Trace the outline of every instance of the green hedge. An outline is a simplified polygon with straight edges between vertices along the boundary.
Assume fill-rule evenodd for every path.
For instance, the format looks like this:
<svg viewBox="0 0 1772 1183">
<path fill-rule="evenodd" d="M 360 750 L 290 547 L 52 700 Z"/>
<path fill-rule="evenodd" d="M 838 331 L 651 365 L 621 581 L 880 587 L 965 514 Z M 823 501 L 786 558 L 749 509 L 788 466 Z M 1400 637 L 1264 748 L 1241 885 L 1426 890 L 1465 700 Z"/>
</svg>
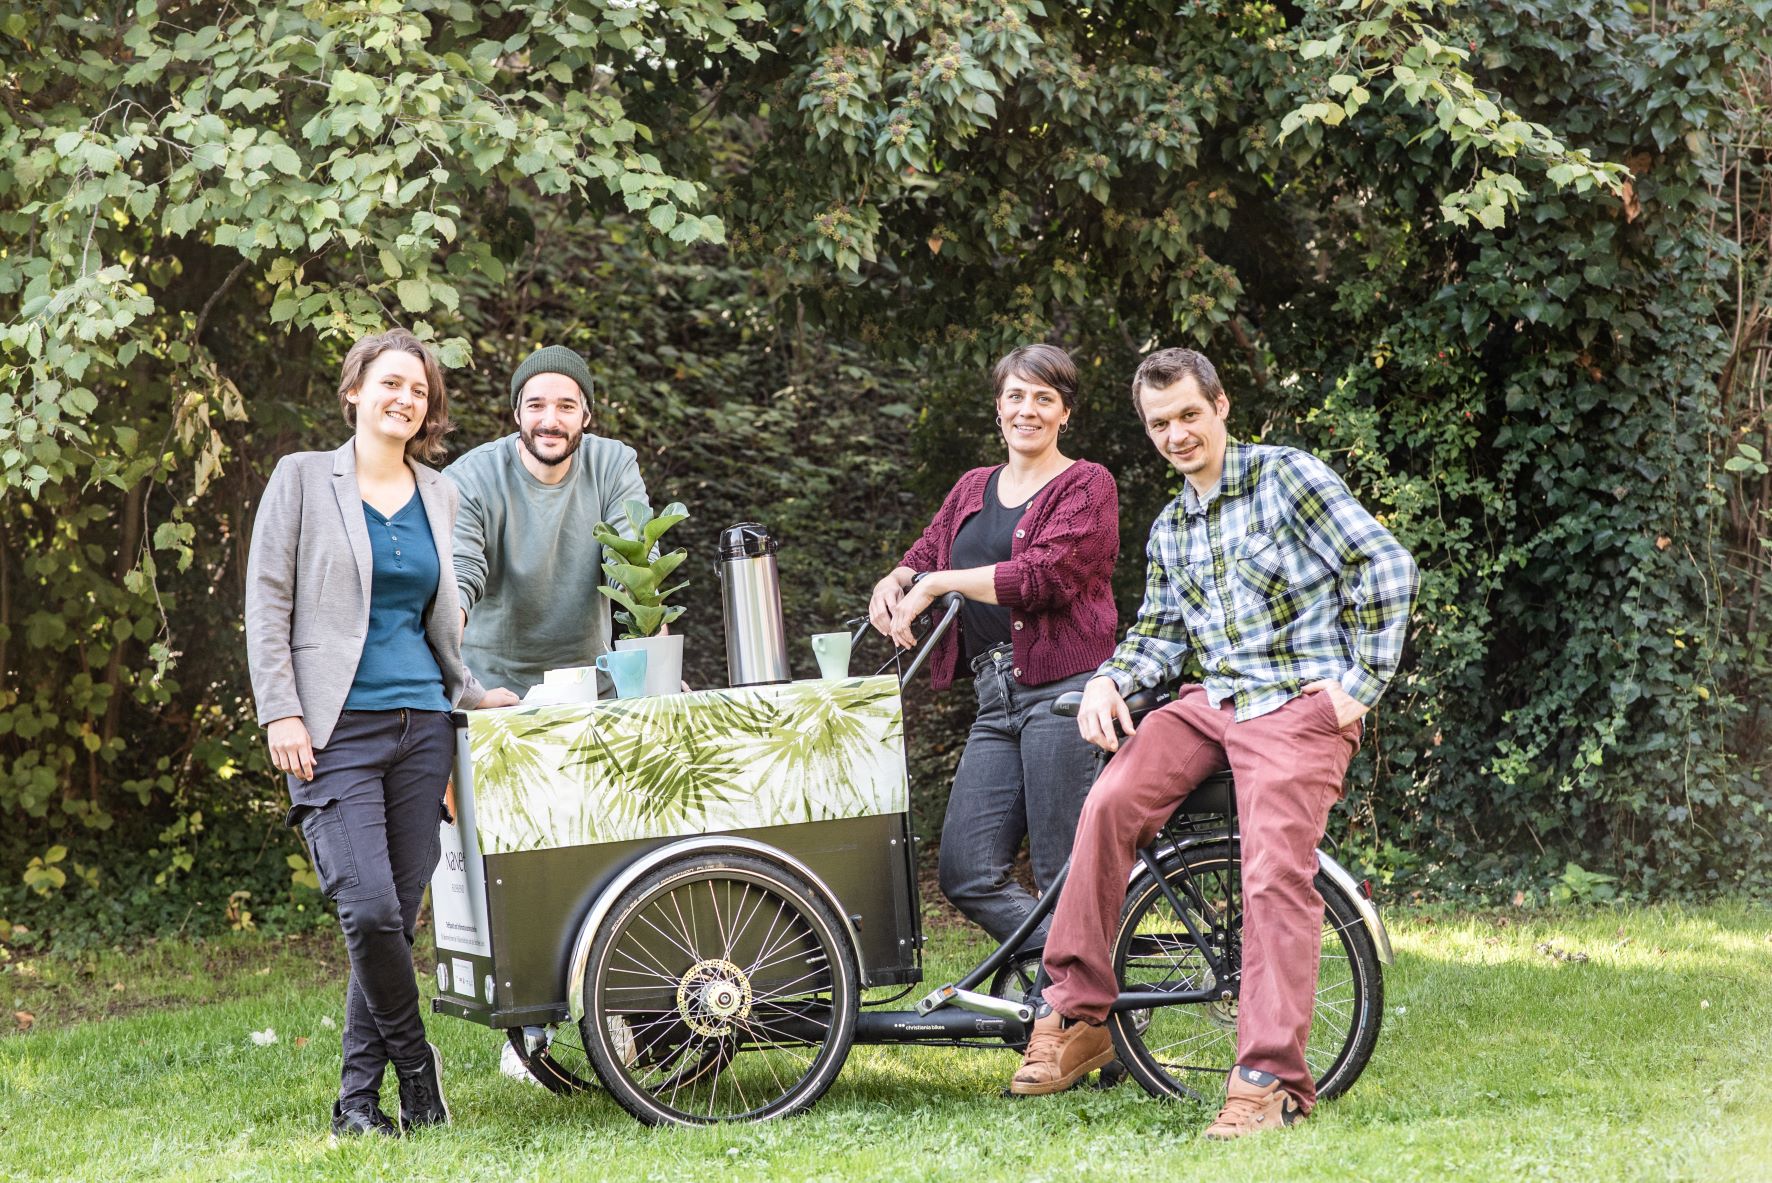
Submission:
<svg viewBox="0 0 1772 1183">
<path fill-rule="evenodd" d="M 341 438 L 331 384 L 352 335 L 398 318 L 435 340 L 452 369 L 461 448 L 504 430 L 508 370 L 541 340 L 580 347 L 603 382 L 602 427 L 635 443 L 654 493 L 688 504 L 690 677 L 705 685 L 724 673 L 711 540 L 723 524 L 756 515 L 778 531 L 792 631 L 828 629 L 854 611 L 960 470 L 996 455 L 985 368 L 1007 344 L 1048 337 L 1074 348 L 1086 375 L 1073 449 L 1114 469 L 1122 487 L 1121 614 L 1131 619 L 1144 529 L 1174 484 L 1131 420 L 1124 382 L 1150 344 L 1196 344 L 1221 362 L 1240 435 L 1304 445 L 1329 458 L 1422 560 L 1425 586 L 1408 654 L 1334 823 L 1348 859 L 1398 889 L 1487 896 L 1682 895 L 1772 885 L 1769 832 L 1766 417 L 1768 0 L 1639 13 L 1601 2 L 1291 8 L 1207 0 L 1169 16 L 1143 5 L 847 3 L 568 7 L 506 3 L 197 8 L 175 28 L 150 7 L 0 19 L 0 316 L 0 916 L 76 940 L 258 920 L 301 924 L 316 908 L 250 713 L 238 617 L 251 508 L 276 456 Z M 933 832 L 968 711 L 917 695 L 910 731 L 920 827 Z"/>
</svg>

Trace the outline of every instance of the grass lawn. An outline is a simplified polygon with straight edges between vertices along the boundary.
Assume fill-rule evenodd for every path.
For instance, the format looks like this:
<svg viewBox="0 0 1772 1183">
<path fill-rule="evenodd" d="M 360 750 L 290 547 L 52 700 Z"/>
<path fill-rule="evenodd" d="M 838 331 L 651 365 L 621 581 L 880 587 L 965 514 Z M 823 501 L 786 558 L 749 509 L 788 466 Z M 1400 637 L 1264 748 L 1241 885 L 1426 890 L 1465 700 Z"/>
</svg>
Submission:
<svg viewBox="0 0 1772 1183">
<path fill-rule="evenodd" d="M 162 945 L 127 955 L 17 962 L 0 979 L 0 992 L 35 1019 L 29 1031 L 0 1038 L 0 1179 L 425 1179 L 465 1183 L 496 1179 L 853 1179 L 1496 1180 L 1772 1180 L 1772 908 L 1743 904 L 1698 908 L 1466 915 L 1396 910 L 1388 916 L 1399 957 L 1388 973 L 1384 1032 L 1372 1065 L 1347 1097 L 1323 1105 L 1302 1129 L 1221 1146 L 1199 1140 L 1208 1109 L 1151 1101 L 1133 1085 L 1016 1102 L 997 1096 L 1016 1061 L 1009 1051 L 857 1047 L 830 1093 L 806 1116 L 763 1126 L 645 1130 L 600 1093 L 566 1100 L 498 1075 L 494 1034 L 461 1021 L 427 1018 L 445 1057 L 455 1125 L 402 1142 L 364 1141 L 328 1149 L 324 1123 L 337 1078 L 343 956 L 336 938 Z M 981 950 L 963 928 L 936 926 L 928 979 L 943 980 Z M 277 1042 L 260 1047 L 249 1035 L 270 1027 Z"/>
</svg>

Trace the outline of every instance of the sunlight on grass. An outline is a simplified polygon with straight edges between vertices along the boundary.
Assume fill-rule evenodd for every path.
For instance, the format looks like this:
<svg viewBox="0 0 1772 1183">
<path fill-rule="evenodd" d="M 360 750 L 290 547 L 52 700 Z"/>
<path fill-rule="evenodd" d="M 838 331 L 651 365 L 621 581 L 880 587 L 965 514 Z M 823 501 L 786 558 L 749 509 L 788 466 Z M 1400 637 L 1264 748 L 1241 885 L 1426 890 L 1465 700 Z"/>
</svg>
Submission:
<svg viewBox="0 0 1772 1183">
<path fill-rule="evenodd" d="M 1144 1178 L 1160 1160 L 1164 1176 L 1269 1180 L 1772 1179 L 1766 1124 L 1772 1120 L 1772 910 L 1730 906 L 1525 914 L 1394 913 L 1390 918 L 1399 959 L 1387 975 L 1384 1032 L 1367 1075 L 1298 1131 L 1222 1147 L 1198 1139 L 1210 1107 L 1154 1102 L 1131 1085 L 1017 1102 L 998 1095 L 1017 1061 L 1012 1051 L 858 1046 L 829 1094 L 807 1115 L 785 1122 L 701 1130 L 643 1129 L 601 1093 L 562 1099 L 497 1074 L 498 1037 L 471 1024 L 431 1017 L 427 1025 L 446 1056 L 448 1091 L 458 1124 L 400 1143 L 327 1147 L 325 1119 L 336 1078 L 342 995 L 333 973 L 270 942 L 224 942 L 198 953 L 163 947 L 132 957 L 105 954 L 89 978 L 130 981 L 132 1014 L 97 1022 L 54 1021 L 55 1005 L 32 1032 L 0 1040 L 0 1178 L 117 1179 L 670 1179 L 1016 1179 Z M 985 946 L 955 928 L 935 930 L 927 982 L 951 981 Z M 21 1008 L 63 970 L 47 960 L 36 979 L 8 979 Z M 250 1037 L 271 1027 L 277 1042 L 257 1047 Z"/>
</svg>

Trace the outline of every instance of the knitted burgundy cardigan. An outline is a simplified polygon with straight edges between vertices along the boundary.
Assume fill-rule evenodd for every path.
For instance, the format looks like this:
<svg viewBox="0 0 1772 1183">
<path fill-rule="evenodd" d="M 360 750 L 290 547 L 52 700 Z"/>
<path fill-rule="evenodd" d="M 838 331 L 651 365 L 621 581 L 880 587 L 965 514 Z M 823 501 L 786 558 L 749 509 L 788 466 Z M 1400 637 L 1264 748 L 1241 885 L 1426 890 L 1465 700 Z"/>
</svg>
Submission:
<svg viewBox="0 0 1772 1183">
<path fill-rule="evenodd" d="M 1015 678 L 1026 685 L 1040 685 L 1095 668 L 1113 652 L 1117 632 L 1117 615 L 1111 589 L 1111 576 L 1119 550 L 1117 486 L 1104 466 L 1079 460 L 1043 487 L 1026 509 L 1012 539 L 1010 561 L 995 565 L 994 582 L 998 603 L 1010 611 Z M 966 518 L 982 509 L 989 479 L 999 466 L 972 469 L 960 478 L 919 540 L 905 554 L 901 564 L 919 573 L 949 569 L 953 542 Z M 957 626 L 939 640 L 929 660 L 933 686 L 939 690 L 951 685 L 959 671 L 960 651 Z"/>
</svg>

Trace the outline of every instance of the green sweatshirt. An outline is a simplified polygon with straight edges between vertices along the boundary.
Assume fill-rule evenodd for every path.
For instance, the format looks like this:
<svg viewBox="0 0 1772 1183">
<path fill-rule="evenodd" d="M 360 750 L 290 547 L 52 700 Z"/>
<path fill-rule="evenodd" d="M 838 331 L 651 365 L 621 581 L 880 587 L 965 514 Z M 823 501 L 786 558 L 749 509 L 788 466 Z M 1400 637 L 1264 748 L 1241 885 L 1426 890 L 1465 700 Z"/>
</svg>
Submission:
<svg viewBox="0 0 1772 1183">
<path fill-rule="evenodd" d="M 630 535 L 622 504 L 629 499 L 648 499 L 634 450 L 625 444 L 586 433 L 564 481 L 551 487 L 535 479 L 521 463 L 516 433 L 472 449 L 443 470 L 461 490 L 461 504 L 454 531 L 454 569 L 462 606 L 469 616 L 461 648 L 465 664 L 486 688 L 506 686 L 520 696 L 542 681 L 546 669 L 590 664 L 611 645 L 611 607 L 597 589 L 603 580 L 601 547 L 592 537 L 592 525 L 605 520 Z"/>
</svg>

